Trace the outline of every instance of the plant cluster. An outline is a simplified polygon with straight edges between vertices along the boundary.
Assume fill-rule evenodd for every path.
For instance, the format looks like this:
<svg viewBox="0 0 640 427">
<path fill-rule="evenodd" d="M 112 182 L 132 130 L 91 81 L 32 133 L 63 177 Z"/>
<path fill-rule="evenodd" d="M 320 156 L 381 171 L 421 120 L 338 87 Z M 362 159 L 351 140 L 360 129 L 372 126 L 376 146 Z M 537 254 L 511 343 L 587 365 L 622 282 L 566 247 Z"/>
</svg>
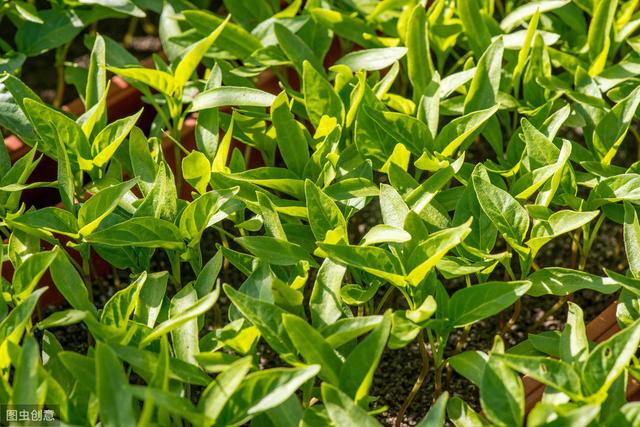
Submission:
<svg viewBox="0 0 640 427">
<path fill-rule="evenodd" d="M 0 404 L 56 405 L 65 424 L 117 426 L 143 425 L 374 426 L 385 409 L 370 390 L 383 354 L 417 343 L 423 366 L 397 415 L 398 425 L 425 382 L 433 384 L 433 405 L 423 409 L 419 426 L 520 426 L 640 425 L 640 404 L 626 401 L 629 378 L 640 379 L 640 252 L 638 134 L 640 51 L 638 1 L 597 0 L 489 1 L 471 0 L 311 0 L 305 1 L 229 0 L 216 13 L 185 1 L 165 1 L 159 10 L 163 56 L 153 55 L 153 67 L 144 67 L 123 46 L 101 35 L 94 36 L 82 97 L 87 112 L 75 118 L 47 104 L 14 74 L 0 76 L 0 124 L 33 148 L 13 164 L 6 149 L 0 149 L 0 201 L 3 271 L 11 270 L 0 286 Z M 617 298 L 618 333 L 598 344 L 588 341 L 582 306 L 570 301 L 585 289 Z M 113 121 L 107 120 L 108 73 L 118 74 L 138 89 L 155 119 L 145 128 L 140 113 Z M 590 269 L 590 254 L 605 225 L 624 229 L 622 269 Z M 19 49 L 34 43 L 41 28 L 65 29 L 52 18 L 38 24 L 38 17 L 58 10 L 36 12 L 25 1 L 1 3 L 11 19 L 25 19 L 16 36 Z M 556 300 L 526 339 L 513 346 L 506 339 L 525 306 L 544 298 Z M 95 290 L 97 256 L 130 280 L 103 303 Z M 486 349 L 467 346 L 481 321 L 498 316 L 505 321 Z M 88 348 L 83 352 L 65 349 L 57 333 L 78 323 L 88 330 Z M 35 208 L 22 202 L 23 193 L 40 186 L 60 193 L 59 205 Z M 44 316 L 39 302 L 46 290 L 38 285 L 48 274 L 66 304 Z M 543 399 L 526 414 L 522 374 L 545 384 Z M 480 407 L 450 392 L 453 374 L 478 387 Z M 50 182 L 29 180 L 45 155 L 56 162 L 57 180 Z M 567 307 L 563 330 L 541 330 L 545 318 Z M 545 249 L 569 241 L 571 257 L 550 262 Z M 118 1 L 117 11 L 132 14 L 156 1 Z M 71 8 L 111 1 L 54 2 Z M 188 127 L 192 125 L 195 143 L 188 144 Z"/>
</svg>

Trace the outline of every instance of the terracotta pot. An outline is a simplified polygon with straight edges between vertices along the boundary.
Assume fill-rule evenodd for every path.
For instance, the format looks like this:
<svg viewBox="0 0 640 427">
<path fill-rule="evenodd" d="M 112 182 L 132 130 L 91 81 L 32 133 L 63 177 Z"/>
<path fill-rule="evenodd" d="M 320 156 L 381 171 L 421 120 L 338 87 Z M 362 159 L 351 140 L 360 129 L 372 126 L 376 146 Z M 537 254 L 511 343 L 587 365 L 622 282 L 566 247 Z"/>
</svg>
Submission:
<svg viewBox="0 0 640 427">
<path fill-rule="evenodd" d="M 616 312 L 617 302 L 614 301 L 602 312 L 594 319 L 587 324 L 586 329 L 586 333 L 589 340 L 598 343 L 604 341 L 620 331 L 616 318 Z M 525 391 L 525 409 L 527 413 L 541 400 L 545 387 L 546 386 L 524 375 L 523 380 Z M 627 399 L 630 401 L 636 401 L 640 400 L 640 384 L 634 379 L 630 377 L 627 387 Z"/>
</svg>

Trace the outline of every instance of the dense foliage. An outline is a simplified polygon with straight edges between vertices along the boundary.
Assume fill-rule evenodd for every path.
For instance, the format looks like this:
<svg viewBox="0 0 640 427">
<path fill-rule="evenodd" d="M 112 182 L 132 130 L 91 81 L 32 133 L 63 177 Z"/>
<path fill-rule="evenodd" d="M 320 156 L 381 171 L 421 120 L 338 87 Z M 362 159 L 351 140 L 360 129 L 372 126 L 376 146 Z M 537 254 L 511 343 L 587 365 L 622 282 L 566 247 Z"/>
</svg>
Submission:
<svg viewBox="0 0 640 427">
<path fill-rule="evenodd" d="M 531 2 L 491 0 L 307 0 L 225 0 L 216 13 L 185 1 L 62 1 L 38 11 L 27 1 L 0 2 L 0 11 L 16 24 L 15 42 L 1 42 L 0 124 L 33 149 L 13 163 L 7 150 L 0 149 L 1 258 L 3 269 L 0 304 L 0 404 L 56 405 L 65 424 L 143 425 L 374 426 L 383 408 L 370 391 L 382 354 L 418 343 L 423 366 L 398 413 L 398 423 L 424 383 L 434 383 L 433 402 L 419 426 L 457 425 L 543 426 L 640 425 L 640 405 L 626 400 L 628 379 L 640 377 L 640 363 L 635 356 L 640 343 L 640 175 L 636 110 L 640 102 L 640 38 L 634 35 L 640 24 L 637 0 L 550 0 Z M 54 33 L 68 43 L 99 18 L 159 13 L 163 55 L 153 55 L 153 67 L 144 67 L 118 41 L 96 34 L 84 38 L 91 50 L 88 68 L 75 80 L 87 112 L 75 118 L 47 104 L 18 77 L 24 58 L 56 48 Z M 585 289 L 617 297 L 620 332 L 597 344 L 588 340 L 582 306 L 569 301 Z M 140 113 L 116 120 L 107 120 L 108 73 L 119 75 L 140 91 L 155 119 L 145 128 Z M 589 272 L 590 253 L 605 223 L 624 228 L 620 271 Z M 558 300 L 526 340 L 510 347 L 503 338 L 518 321 L 525 297 L 530 305 L 544 297 Z M 479 322 L 495 316 L 506 318 L 499 334 L 484 348 L 466 347 Z M 96 290 L 98 257 L 128 281 L 108 297 Z M 35 208 L 22 202 L 24 194 L 38 186 L 59 192 L 59 205 Z M 447 388 L 453 373 L 479 388 L 480 410 Z M 89 331 L 85 352 L 66 349 L 57 336 L 78 323 Z M 44 315 L 41 282 L 49 275 L 66 304 Z M 544 396 L 527 415 L 522 373 L 546 385 Z M 51 182 L 29 180 L 46 156 L 56 161 L 57 179 Z M 568 311 L 562 331 L 540 331 L 544 318 L 561 308 Z M 544 257 L 546 245 L 570 237 L 570 259 Z"/>
</svg>

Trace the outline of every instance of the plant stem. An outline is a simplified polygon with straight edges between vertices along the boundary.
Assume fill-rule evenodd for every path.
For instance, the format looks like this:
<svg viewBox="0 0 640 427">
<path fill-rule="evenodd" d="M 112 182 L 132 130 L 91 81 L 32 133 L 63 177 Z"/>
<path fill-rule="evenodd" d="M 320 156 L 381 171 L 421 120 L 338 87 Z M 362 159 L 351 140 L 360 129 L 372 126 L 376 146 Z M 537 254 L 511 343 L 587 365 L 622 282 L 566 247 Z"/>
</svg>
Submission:
<svg viewBox="0 0 640 427">
<path fill-rule="evenodd" d="M 588 237 L 585 241 L 582 249 L 581 254 L 580 260 L 578 266 L 579 269 L 582 270 L 586 267 L 587 260 L 592 247 L 600 227 L 604 221 L 605 216 L 601 214 L 593 229 L 588 233 Z"/>
<path fill-rule="evenodd" d="M 120 278 L 118 275 L 118 273 L 115 267 L 112 266 L 112 272 L 114 279 L 114 285 L 117 291 L 121 290 L 122 286 Z"/>
<path fill-rule="evenodd" d="M 55 66 L 57 75 L 56 92 L 53 104 L 54 107 L 59 108 L 61 107 L 64 100 L 65 90 L 66 86 L 64 78 L 64 64 L 70 44 L 71 43 L 67 43 L 63 45 L 56 48 L 55 57 Z"/>
<path fill-rule="evenodd" d="M 522 304 L 521 299 L 518 299 L 515 304 L 514 307 L 514 312 L 512 316 L 506 324 L 502 329 L 500 333 L 500 337 L 504 337 L 507 332 L 512 328 L 517 321 L 520 315 Z"/>
<path fill-rule="evenodd" d="M 634 136 L 637 146 L 637 157 L 639 161 L 640 159 L 640 135 L 634 126 L 633 125 L 629 127 L 629 128 Z"/>
<path fill-rule="evenodd" d="M 435 386 L 433 398 L 434 403 L 442 393 L 443 390 L 442 385 L 442 374 L 444 365 L 445 364 L 441 363 L 436 367 L 435 372 Z"/>
<path fill-rule="evenodd" d="M 578 246 L 577 239 L 573 238 L 575 239 L 572 239 L 570 265 L 572 269 L 576 268 L 578 264 Z M 579 233 L 579 231 L 575 233 Z"/>
<path fill-rule="evenodd" d="M 529 328 L 528 332 L 533 332 L 539 327 L 551 316 L 555 313 L 569 300 L 569 296 L 567 295 L 562 297 L 548 310 L 543 314 L 543 316 L 539 319 Z"/>
<path fill-rule="evenodd" d="M 379 314 L 382 310 L 383 309 L 386 302 L 395 289 L 395 287 L 394 286 L 390 286 L 382 297 L 380 301 L 374 311 L 374 314 Z"/>
<path fill-rule="evenodd" d="M 411 404 L 422 386 L 429 372 L 429 356 L 425 344 L 423 331 L 421 330 L 418 336 L 418 343 L 422 361 L 422 367 L 419 375 L 411 391 L 403 403 L 397 415 L 395 423 L 395 427 L 400 427 L 406 411 Z"/>
<path fill-rule="evenodd" d="M 452 355 L 459 354 L 462 350 L 463 347 L 466 343 L 468 339 L 472 325 L 468 325 L 464 327 L 462 335 L 458 339 L 454 350 Z M 447 388 L 451 380 L 452 374 L 452 370 L 451 366 L 447 363 L 447 375 L 446 380 Z"/>
<path fill-rule="evenodd" d="M 138 18 L 134 17 L 130 19 L 127 31 L 123 38 L 123 44 L 125 48 L 130 48 L 137 26 L 138 22 Z"/>
<path fill-rule="evenodd" d="M 88 292 L 90 301 L 93 302 L 94 300 L 93 292 L 93 288 L 90 271 L 90 260 L 89 262 L 90 254 L 90 249 L 86 249 L 81 252 L 82 260 L 82 272 L 83 276 Z"/>
</svg>

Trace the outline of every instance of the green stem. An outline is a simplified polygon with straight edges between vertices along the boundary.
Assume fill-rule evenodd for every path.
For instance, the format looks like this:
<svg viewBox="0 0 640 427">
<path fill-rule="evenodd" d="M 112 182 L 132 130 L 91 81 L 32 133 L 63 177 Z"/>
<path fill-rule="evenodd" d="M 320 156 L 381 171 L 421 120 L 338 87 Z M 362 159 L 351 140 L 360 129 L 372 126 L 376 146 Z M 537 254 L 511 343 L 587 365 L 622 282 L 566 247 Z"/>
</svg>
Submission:
<svg viewBox="0 0 640 427">
<path fill-rule="evenodd" d="M 123 44 L 125 48 L 130 48 L 138 23 L 138 18 L 134 17 L 130 19 L 127 31 L 123 38 Z"/>
<path fill-rule="evenodd" d="M 529 333 L 535 332 L 548 318 L 554 314 L 569 300 L 569 295 L 561 297 L 549 310 L 548 310 L 543 314 L 541 318 L 536 321 L 528 330 Z"/>
<path fill-rule="evenodd" d="M 56 48 L 55 57 L 55 65 L 57 77 L 56 92 L 55 97 L 53 102 L 53 106 L 57 108 L 61 107 L 64 100 L 66 86 L 64 78 L 64 64 L 70 44 L 71 43 L 67 43 L 63 45 Z"/>
<path fill-rule="evenodd" d="M 380 301 L 376 307 L 374 311 L 374 314 L 379 314 L 383 308 L 385 303 L 396 288 L 394 286 L 390 286 L 382 297 Z"/>
<path fill-rule="evenodd" d="M 601 214 L 598 219 L 594 226 L 593 230 L 589 231 L 586 238 L 583 246 L 579 264 L 578 267 L 582 271 L 586 266 L 587 260 L 600 227 L 604 221 L 605 216 Z"/>
<path fill-rule="evenodd" d="M 512 316 L 507 323 L 503 328 L 500 333 L 500 337 L 504 337 L 509 330 L 513 327 L 519 318 L 521 310 L 522 304 L 522 303 L 521 299 L 518 299 L 515 304 L 514 307 L 514 312 Z"/>
<path fill-rule="evenodd" d="M 395 423 L 395 427 L 400 427 L 406 411 L 413 401 L 423 384 L 429 372 L 429 357 L 424 340 L 424 335 L 422 329 L 418 336 L 418 343 L 422 361 L 422 367 L 418 377 L 411 390 L 398 412 Z"/>
</svg>

